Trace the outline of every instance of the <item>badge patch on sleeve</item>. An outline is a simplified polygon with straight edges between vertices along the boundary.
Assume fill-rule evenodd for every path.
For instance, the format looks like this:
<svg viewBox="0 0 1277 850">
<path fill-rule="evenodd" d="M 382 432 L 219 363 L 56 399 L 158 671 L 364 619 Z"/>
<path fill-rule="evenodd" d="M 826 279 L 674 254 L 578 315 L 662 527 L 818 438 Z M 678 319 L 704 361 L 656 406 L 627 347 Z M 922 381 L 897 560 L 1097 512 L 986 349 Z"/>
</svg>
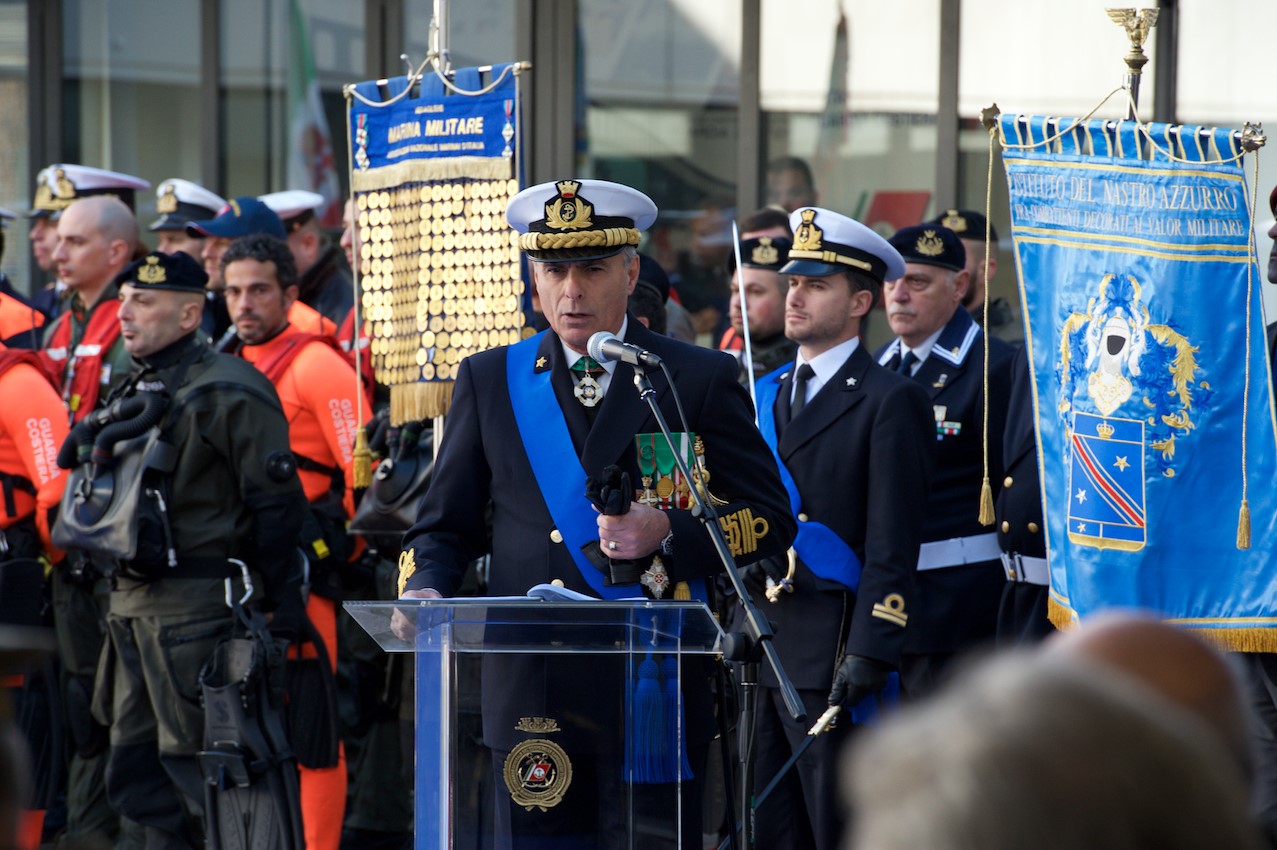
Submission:
<svg viewBox="0 0 1277 850">
<path fill-rule="evenodd" d="M 750 554 L 758 549 L 759 540 L 769 533 L 769 524 L 765 518 L 755 516 L 750 508 L 746 507 L 720 518 L 721 526 L 733 555 L 737 557 Z"/>
<path fill-rule="evenodd" d="M 411 548 L 401 552 L 398 563 L 399 572 L 397 586 L 398 592 L 398 596 L 402 597 L 406 589 L 406 585 L 411 576 L 414 574 L 416 569 L 414 552 Z"/>
</svg>

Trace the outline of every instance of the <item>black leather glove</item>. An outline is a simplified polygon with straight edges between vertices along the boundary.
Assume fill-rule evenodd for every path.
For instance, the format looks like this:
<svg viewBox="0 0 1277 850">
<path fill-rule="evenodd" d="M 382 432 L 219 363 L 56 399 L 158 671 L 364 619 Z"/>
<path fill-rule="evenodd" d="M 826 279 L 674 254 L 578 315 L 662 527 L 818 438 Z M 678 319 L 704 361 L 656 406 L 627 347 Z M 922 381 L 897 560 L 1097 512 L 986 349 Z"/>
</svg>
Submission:
<svg viewBox="0 0 1277 850">
<path fill-rule="evenodd" d="M 778 581 L 787 574 L 787 566 L 782 557 L 773 556 L 759 560 L 742 568 L 742 577 L 747 588 L 758 603 L 766 600 L 765 594 L 769 577 L 773 582 Z"/>
<path fill-rule="evenodd" d="M 599 478 L 589 477 L 586 483 L 586 497 L 603 515 L 622 515 L 629 511 L 634 492 L 630 485 L 630 476 L 616 465 L 609 465 L 602 470 Z"/>
<path fill-rule="evenodd" d="M 843 660 L 837 672 L 827 701 L 829 705 L 851 706 L 868 696 L 881 692 L 887 684 L 889 675 L 893 670 L 891 666 L 875 659 L 849 654 Z"/>
</svg>

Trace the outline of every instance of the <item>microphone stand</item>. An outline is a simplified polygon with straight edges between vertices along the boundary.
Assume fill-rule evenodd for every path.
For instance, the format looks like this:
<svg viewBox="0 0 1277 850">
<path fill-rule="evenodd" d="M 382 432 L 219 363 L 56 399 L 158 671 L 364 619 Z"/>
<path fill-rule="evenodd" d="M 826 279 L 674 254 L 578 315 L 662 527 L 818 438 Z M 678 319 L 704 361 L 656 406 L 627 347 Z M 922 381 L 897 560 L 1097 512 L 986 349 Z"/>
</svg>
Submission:
<svg viewBox="0 0 1277 850">
<path fill-rule="evenodd" d="M 740 681 L 742 692 L 742 703 L 739 732 L 742 773 L 740 793 L 744 850 L 753 848 L 753 750 L 760 651 L 772 669 L 788 711 L 796 721 L 804 718 L 805 710 L 796 689 L 784 671 L 772 641 L 773 633 L 770 624 L 761 614 L 747 591 L 718 521 L 717 512 L 696 486 L 690 486 L 694 501 L 692 512 L 707 531 L 744 611 L 745 635 L 730 636 L 724 645 L 724 656 L 742 658 Z M 679 471 L 687 482 L 698 481 L 692 475 L 683 456 L 676 448 L 667 422 L 657 403 L 655 391 L 642 364 L 634 362 L 634 383 L 641 397 L 648 405 L 675 459 Z M 674 390 L 672 379 L 666 376 Z"/>
</svg>

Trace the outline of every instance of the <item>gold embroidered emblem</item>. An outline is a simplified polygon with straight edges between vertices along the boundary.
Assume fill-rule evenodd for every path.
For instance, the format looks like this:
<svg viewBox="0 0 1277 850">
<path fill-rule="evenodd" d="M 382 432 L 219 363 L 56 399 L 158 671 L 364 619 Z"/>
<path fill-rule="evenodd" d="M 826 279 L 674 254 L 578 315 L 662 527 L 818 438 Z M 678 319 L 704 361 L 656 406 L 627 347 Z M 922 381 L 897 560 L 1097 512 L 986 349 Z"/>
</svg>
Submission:
<svg viewBox="0 0 1277 850">
<path fill-rule="evenodd" d="M 76 191 L 74 183 L 66 176 L 64 169 L 58 168 L 55 173 L 55 182 L 54 193 L 58 199 L 65 200 L 75 199 Z"/>
<path fill-rule="evenodd" d="M 159 263 L 159 257 L 154 255 L 148 255 L 145 259 L 145 264 L 139 267 L 136 273 L 136 278 L 139 283 L 146 284 L 158 284 L 167 281 L 166 270 Z"/>
<path fill-rule="evenodd" d="M 886 596 L 881 603 L 875 603 L 872 608 L 872 617 L 883 619 L 896 625 L 903 627 L 907 626 L 908 615 L 905 611 L 905 602 L 902 595 L 893 593 Z"/>
<path fill-rule="evenodd" d="M 764 518 L 754 516 L 751 509 L 746 507 L 726 516 L 720 517 L 720 524 L 733 555 L 738 557 L 749 554 L 757 550 L 759 542 L 770 530 L 768 521 Z"/>
<path fill-rule="evenodd" d="M 572 780 L 572 765 L 564 749 L 548 739 L 530 739 L 515 746 L 506 758 L 503 768 L 504 781 L 513 801 L 528 811 L 537 808 L 544 812 L 561 803 Z"/>
<path fill-rule="evenodd" d="M 165 186 L 161 195 L 157 198 L 156 207 L 157 214 L 165 215 L 177 212 L 179 203 L 173 184 Z"/>
<path fill-rule="evenodd" d="M 562 731 L 557 722 L 557 721 L 551 718 L 539 717 L 522 717 L 515 725 L 516 730 L 530 733 L 543 734 Z"/>
<path fill-rule="evenodd" d="M 545 205 L 546 225 L 557 230 L 577 230 L 593 227 L 592 217 L 593 207 L 585 199 L 577 194 L 581 186 L 581 182 L 568 180 L 556 183 L 559 194 Z"/>
<path fill-rule="evenodd" d="M 943 254 L 944 250 L 944 245 L 943 241 L 934 230 L 926 230 L 918 239 L 915 245 L 915 249 L 920 255 L 928 257 L 934 257 Z"/>
<path fill-rule="evenodd" d="M 1098 436 L 1106 440 L 1110 439 L 1115 431 L 1115 427 L 1107 422 L 1101 422 L 1096 429 Z M 1119 461 L 1125 462 L 1125 458 L 1118 458 Z M 1124 470 L 1125 466 L 1124 465 L 1120 467 Z"/>
<path fill-rule="evenodd" d="M 941 221 L 941 225 L 956 233 L 960 234 L 966 232 L 968 228 L 967 220 L 956 210 L 950 209 L 946 214 Z"/>
<path fill-rule="evenodd" d="M 36 209 L 50 209 L 54 208 L 54 201 L 51 189 L 48 185 L 42 183 L 37 189 L 33 205 Z"/>
<path fill-rule="evenodd" d="M 398 580 L 398 595 L 402 597 L 406 589 L 406 585 L 411 576 L 414 574 L 416 569 L 414 552 L 411 548 L 401 552 L 398 562 L 399 573 Z"/>
<path fill-rule="evenodd" d="M 535 362 L 535 369 L 544 369 L 547 364 L 547 359 L 543 356 L 537 358 Z"/>
<path fill-rule="evenodd" d="M 795 232 L 793 246 L 794 250 L 813 251 L 822 251 L 823 231 L 815 225 L 814 220 L 817 210 L 808 208 L 803 210 L 801 214 L 802 222 Z"/>
<path fill-rule="evenodd" d="M 772 237 L 759 237 L 759 245 L 754 248 L 751 254 L 751 262 L 758 265 L 774 265 L 778 263 L 779 259 L 779 251 L 772 243 Z"/>
</svg>

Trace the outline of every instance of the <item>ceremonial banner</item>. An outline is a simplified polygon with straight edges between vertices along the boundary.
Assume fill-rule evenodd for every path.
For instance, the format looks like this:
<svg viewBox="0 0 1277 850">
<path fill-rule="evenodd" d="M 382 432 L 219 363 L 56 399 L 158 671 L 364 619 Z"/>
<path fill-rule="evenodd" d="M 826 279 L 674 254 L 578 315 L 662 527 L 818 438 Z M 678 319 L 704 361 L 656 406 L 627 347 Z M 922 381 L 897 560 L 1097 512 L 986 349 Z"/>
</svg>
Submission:
<svg viewBox="0 0 1277 850">
<path fill-rule="evenodd" d="M 1012 226 L 1033 378 L 1051 581 L 1050 617 L 1060 627 L 1110 605 L 1149 609 L 1230 649 L 1277 652 L 1277 570 L 1274 563 L 1274 426 L 1259 273 L 1252 259 L 1250 202 L 1234 134 L 1226 130 L 1003 115 L 999 124 L 1009 184 Z M 1249 520 L 1241 506 L 1249 496 Z"/>
<path fill-rule="evenodd" d="M 515 235 L 504 219 L 505 204 L 518 190 L 518 66 L 502 65 L 482 74 L 475 68 L 457 70 L 451 88 L 432 73 L 426 73 L 414 98 L 407 78 L 349 86 L 349 118 L 353 160 L 352 189 L 361 240 L 359 266 L 362 311 L 370 331 L 372 360 L 378 381 L 391 387 L 391 421 L 398 423 L 441 415 L 447 411 L 457 364 L 471 353 L 518 341 L 525 335 L 526 292 Z"/>
</svg>

